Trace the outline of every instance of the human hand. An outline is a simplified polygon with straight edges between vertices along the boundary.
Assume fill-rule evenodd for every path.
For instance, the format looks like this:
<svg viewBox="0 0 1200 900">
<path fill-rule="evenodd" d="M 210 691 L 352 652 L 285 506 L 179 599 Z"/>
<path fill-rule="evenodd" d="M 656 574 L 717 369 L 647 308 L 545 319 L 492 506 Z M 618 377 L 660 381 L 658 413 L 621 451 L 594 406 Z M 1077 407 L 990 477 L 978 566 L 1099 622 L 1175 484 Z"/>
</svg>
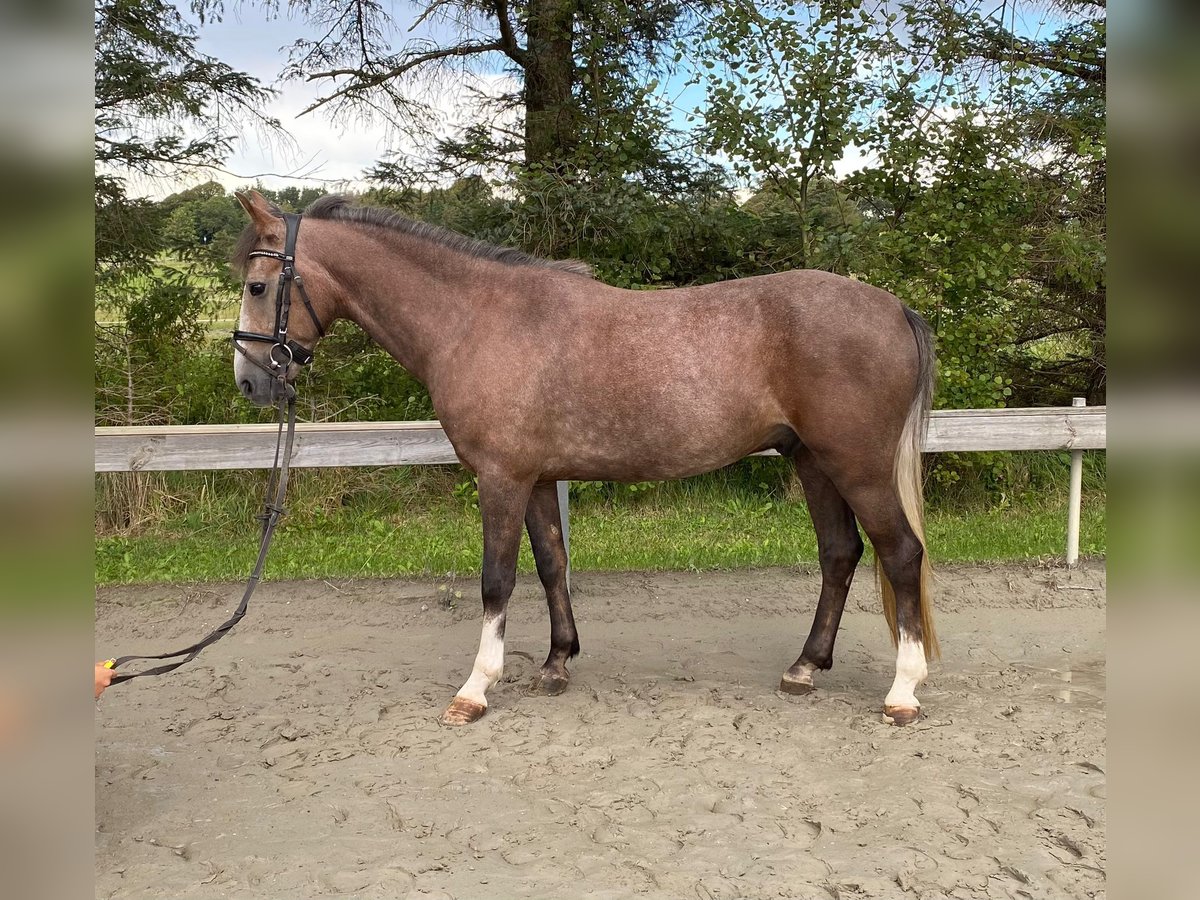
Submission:
<svg viewBox="0 0 1200 900">
<path fill-rule="evenodd" d="M 110 684 L 115 672 L 112 666 L 113 660 L 109 660 L 96 663 L 95 670 L 95 699 L 99 699 L 103 692 Z"/>
</svg>

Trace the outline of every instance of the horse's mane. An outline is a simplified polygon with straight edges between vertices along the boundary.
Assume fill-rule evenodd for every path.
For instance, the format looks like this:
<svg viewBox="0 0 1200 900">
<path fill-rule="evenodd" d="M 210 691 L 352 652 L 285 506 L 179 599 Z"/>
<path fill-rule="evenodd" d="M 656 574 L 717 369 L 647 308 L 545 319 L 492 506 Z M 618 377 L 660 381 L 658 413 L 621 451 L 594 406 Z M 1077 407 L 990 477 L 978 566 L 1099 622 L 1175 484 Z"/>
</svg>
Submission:
<svg viewBox="0 0 1200 900">
<path fill-rule="evenodd" d="M 520 250 L 498 246 L 462 235 L 438 226 L 413 220 L 396 211 L 381 208 L 352 205 L 349 198 L 339 195 L 326 195 L 312 202 L 302 213 L 307 218 L 348 222 L 362 226 L 382 229 L 423 239 L 475 258 L 517 266 L 528 266 L 554 269 L 593 278 L 592 266 L 577 260 L 551 260 L 540 258 Z M 242 234 L 232 255 L 232 264 L 236 271 L 244 272 L 250 253 L 254 248 L 256 236 L 254 228 L 250 225 Z M 282 216 L 282 212 L 272 207 L 276 214 Z"/>
</svg>

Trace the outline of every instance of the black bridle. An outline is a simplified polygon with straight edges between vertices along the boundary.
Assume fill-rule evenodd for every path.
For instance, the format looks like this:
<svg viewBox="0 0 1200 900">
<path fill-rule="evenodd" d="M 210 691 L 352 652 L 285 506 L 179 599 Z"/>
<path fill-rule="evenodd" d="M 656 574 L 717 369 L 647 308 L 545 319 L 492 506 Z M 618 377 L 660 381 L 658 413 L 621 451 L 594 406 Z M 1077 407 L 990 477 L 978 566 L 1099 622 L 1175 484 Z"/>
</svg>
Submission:
<svg viewBox="0 0 1200 900">
<path fill-rule="evenodd" d="M 233 615 L 204 638 L 176 652 L 153 655 L 128 655 L 107 661 L 106 666 L 114 669 L 130 661 L 182 659 L 140 671 L 115 675 L 109 684 L 115 685 L 138 677 L 163 674 L 190 662 L 206 647 L 220 640 L 244 617 L 251 597 L 259 583 L 276 526 L 285 513 L 283 502 L 285 498 L 295 433 L 295 410 L 296 392 L 287 381 L 287 372 L 291 361 L 304 366 L 313 359 L 312 351 L 287 338 L 291 284 L 295 284 L 320 336 L 325 332 L 308 298 L 301 278 L 295 271 L 295 245 L 301 216 L 293 214 L 284 214 L 287 227 L 284 251 L 254 250 L 247 256 L 276 258 L 283 262 L 276 298 L 275 330 L 273 336 L 237 330 L 233 331 L 233 347 L 277 382 L 278 430 L 274 461 L 268 483 L 263 511 L 258 517 L 263 525 L 258 555 L 241 600 Z M 270 343 L 269 366 L 257 362 L 238 341 Z"/>
<path fill-rule="evenodd" d="M 325 330 L 308 297 L 303 280 L 295 269 L 295 247 L 301 218 L 300 214 L 282 214 L 286 224 L 285 246 L 283 252 L 261 249 L 251 251 L 246 258 L 264 257 L 280 260 L 283 264 L 277 287 L 274 333 L 270 335 L 234 329 L 232 336 L 234 348 L 250 362 L 274 377 L 280 368 L 285 371 L 292 362 L 302 366 L 310 363 L 314 357 L 311 350 L 288 338 L 288 325 L 291 302 L 291 288 L 294 283 L 320 338 L 325 335 Z M 254 359 L 242 345 L 242 341 L 272 344 L 268 354 L 269 367 Z"/>
</svg>

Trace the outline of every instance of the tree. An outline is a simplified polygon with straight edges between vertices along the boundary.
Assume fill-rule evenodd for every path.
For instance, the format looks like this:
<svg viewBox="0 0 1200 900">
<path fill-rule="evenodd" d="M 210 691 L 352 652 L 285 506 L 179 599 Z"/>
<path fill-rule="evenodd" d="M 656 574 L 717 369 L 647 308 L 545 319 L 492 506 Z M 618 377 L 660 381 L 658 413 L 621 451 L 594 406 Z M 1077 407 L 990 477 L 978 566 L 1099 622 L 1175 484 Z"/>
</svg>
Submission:
<svg viewBox="0 0 1200 900">
<path fill-rule="evenodd" d="M 235 199 L 217 182 L 210 181 L 168 196 L 158 204 L 158 212 L 165 217 L 161 235 L 163 247 L 178 260 L 192 263 L 199 274 L 203 274 L 208 281 L 232 286 L 228 263 L 234 245 L 245 225 L 245 216 Z"/>
<path fill-rule="evenodd" d="M 1028 277 L 1039 289 L 1017 312 L 1015 348 L 1009 359 L 1015 384 L 1024 399 L 1065 405 L 1073 395 L 1083 395 L 1093 404 L 1105 402 L 1106 386 L 1106 9 L 1105 0 L 1063 0 L 1061 26 L 1044 38 L 1022 36 L 994 21 L 974 16 L 962 20 L 970 53 L 988 62 L 1013 92 L 1011 121 L 1021 140 L 1021 154 L 1028 194 L 1034 203 L 1023 240 L 1028 246 Z"/>
<path fill-rule="evenodd" d="M 425 129 L 429 111 L 423 91 L 451 72 L 487 70 L 512 74 L 519 84 L 518 90 L 493 99 L 500 108 L 518 108 L 521 130 L 514 132 L 493 123 L 476 130 L 469 143 L 473 155 L 489 154 L 507 162 L 516 153 L 527 169 L 556 170 L 568 164 L 575 150 L 595 131 L 587 122 L 639 95 L 633 80 L 616 81 L 636 68 L 640 73 L 660 62 L 657 52 L 688 20 L 682 3 L 666 0 L 630 4 L 609 0 L 443 0 L 415 4 L 411 24 L 394 18 L 391 7 L 374 0 L 297 0 L 291 5 L 307 17 L 321 37 L 299 40 L 292 48 L 284 76 L 330 86 L 305 112 L 324 109 L 336 114 L 381 116 L 408 132 Z M 222 15 L 224 0 L 198 0 L 203 15 Z M 422 28 L 448 34 L 446 40 L 406 35 Z M 463 143 L 451 141 L 442 147 L 450 152 Z"/>
<path fill-rule="evenodd" d="M 735 174 L 747 180 L 756 179 L 776 197 L 791 204 L 796 213 L 795 266 L 802 269 L 816 264 L 817 247 L 825 235 L 812 233 L 810 188 L 832 177 L 834 165 L 860 137 L 865 125 L 862 115 L 871 92 L 860 70 L 860 60 L 882 53 L 883 45 L 861 0 L 795 3 L 784 0 L 752 3 L 745 0 L 721 4 L 705 31 L 705 46 L 712 54 L 702 63 L 706 71 L 696 78 L 706 86 L 707 104 L 702 131 L 709 150 L 729 155 Z"/>
<path fill-rule="evenodd" d="M 161 220 L 148 203 L 128 197 L 127 180 L 131 175 L 170 176 L 188 168 L 217 165 L 229 149 L 232 136 L 217 125 L 239 115 L 250 116 L 269 126 L 276 124 L 259 116 L 256 106 L 270 94 L 252 78 L 196 50 L 196 32 L 167 0 L 98 0 L 95 9 L 95 61 L 96 262 L 99 291 L 109 303 L 122 303 L 121 286 L 131 277 L 147 275 L 160 245 L 156 236 Z"/>
<path fill-rule="evenodd" d="M 98 0 L 95 9 L 95 255 L 98 320 L 96 345 L 98 378 L 107 385 L 121 385 L 118 397 L 106 390 L 97 391 L 97 408 L 111 410 L 117 421 L 132 422 L 157 413 L 158 402 L 140 391 L 141 386 L 170 387 L 170 379 L 154 369 L 168 356 L 176 357 L 200 338 L 199 314 L 209 298 L 191 268 L 159 266 L 170 211 L 150 201 L 128 195 L 129 177 L 162 177 L 221 163 L 233 138 L 227 129 L 241 116 L 269 128 L 276 124 L 258 114 L 258 104 L 269 94 L 256 80 L 196 50 L 196 32 L 166 0 Z M 119 370 L 120 378 L 104 375 L 110 369 Z M 195 196 L 213 192 L 202 185 Z M 178 237 L 178 221 L 171 230 Z"/>
<path fill-rule="evenodd" d="M 955 103 L 962 118 L 970 117 L 990 133 L 986 164 L 1019 180 L 1015 201 L 998 214 L 999 230 L 987 249 L 1001 245 L 1012 260 L 1010 287 L 997 289 L 1009 298 L 1005 312 L 1012 335 L 998 355 L 1017 403 L 1065 405 L 1073 395 L 1084 395 L 1093 403 L 1103 402 L 1105 392 L 1106 140 L 1106 5 L 1104 0 L 1063 0 L 1055 5 L 1039 35 L 1017 26 L 1025 19 L 1028 4 L 1007 4 L 985 16 L 974 4 L 911 0 L 903 5 L 916 41 L 959 82 Z"/>
<path fill-rule="evenodd" d="M 98 0 L 95 9 L 95 153 L 98 183 L 107 197 L 130 173 L 163 176 L 176 175 L 182 168 L 218 165 L 231 146 L 232 137 L 227 130 L 233 122 L 247 118 L 273 128 L 279 124 L 260 115 L 258 105 L 270 95 L 256 80 L 197 50 L 195 28 L 184 20 L 174 5 L 163 0 Z"/>
</svg>

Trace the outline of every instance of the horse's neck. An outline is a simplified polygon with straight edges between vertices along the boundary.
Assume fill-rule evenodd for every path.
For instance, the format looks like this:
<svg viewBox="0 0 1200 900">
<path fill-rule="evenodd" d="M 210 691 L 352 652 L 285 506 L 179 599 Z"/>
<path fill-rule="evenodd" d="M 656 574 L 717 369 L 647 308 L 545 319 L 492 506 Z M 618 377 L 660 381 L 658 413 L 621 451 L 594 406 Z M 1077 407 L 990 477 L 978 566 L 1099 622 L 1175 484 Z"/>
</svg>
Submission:
<svg viewBox="0 0 1200 900">
<path fill-rule="evenodd" d="M 477 261 L 455 251 L 404 235 L 387 235 L 362 259 L 352 264 L 354 278 L 346 284 L 345 315 L 355 322 L 417 378 L 431 388 L 439 373 L 446 370 L 454 351 L 468 334 L 486 288 L 489 303 L 498 301 L 495 281 L 485 284 Z"/>
</svg>

